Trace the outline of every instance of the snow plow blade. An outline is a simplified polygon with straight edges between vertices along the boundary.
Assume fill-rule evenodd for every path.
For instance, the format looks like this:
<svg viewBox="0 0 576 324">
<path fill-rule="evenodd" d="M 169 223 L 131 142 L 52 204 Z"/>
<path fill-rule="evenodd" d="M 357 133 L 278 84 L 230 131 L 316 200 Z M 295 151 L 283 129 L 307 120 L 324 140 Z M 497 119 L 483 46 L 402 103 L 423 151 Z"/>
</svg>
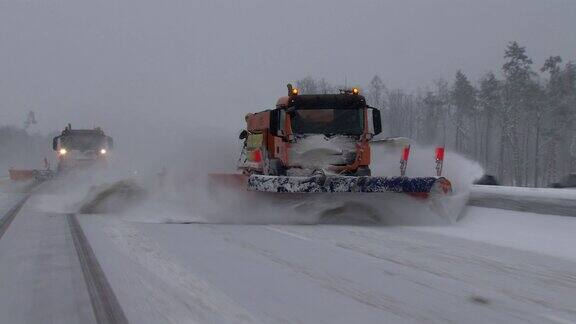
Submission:
<svg viewBox="0 0 576 324">
<path fill-rule="evenodd" d="M 11 180 L 14 181 L 25 181 L 30 180 L 34 178 L 34 170 L 13 169 L 9 169 L 9 175 Z"/>
<path fill-rule="evenodd" d="M 450 181 L 442 177 L 419 177 L 415 178 L 401 177 L 341 176 L 323 176 L 301 177 L 257 175 L 251 175 L 248 179 L 248 190 L 262 192 L 289 193 L 342 193 L 346 192 L 355 193 L 382 193 L 386 192 L 399 193 L 403 193 L 427 199 L 430 194 L 436 194 L 447 195 L 451 194 L 452 190 Z"/>
<path fill-rule="evenodd" d="M 229 212 L 236 216 L 233 221 L 253 223 L 304 224 L 333 223 L 372 223 L 396 225 L 428 225 L 452 223 L 458 220 L 461 211 L 466 204 L 467 198 L 453 191 L 450 181 L 442 177 L 419 177 L 415 178 L 397 177 L 313 176 L 307 177 L 229 174 L 209 174 L 209 197 L 218 211 L 211 219 L 220 219 Z"/>
<path fill-rule="evenodd" d="M 27 180 L 45 181 L 54 178 L 55 174 L 52 170 L 39 170 L 33 169 L 35 170 L 15 169 L 9 169 L 9 176 L 12 181 L 29 181 Z"/>
</svg>

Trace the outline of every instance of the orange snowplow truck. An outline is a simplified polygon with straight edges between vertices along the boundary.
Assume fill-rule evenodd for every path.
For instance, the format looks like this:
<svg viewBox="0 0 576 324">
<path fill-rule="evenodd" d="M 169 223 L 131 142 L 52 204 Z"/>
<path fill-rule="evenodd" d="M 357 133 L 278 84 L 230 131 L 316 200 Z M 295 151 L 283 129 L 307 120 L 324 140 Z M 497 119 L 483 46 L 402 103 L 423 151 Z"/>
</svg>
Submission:
<svg viewBox="0 0 576 324">
<path fill-rule="evenodd" d="M 340 90 L 340 94 L 312 94 L 300 95 L 297 89 L 288 84 L 288 96 L 280 97 L 274 109 L 246 115 L 247 129 L 240 134 L 240 139 L 245 139 L 244 148 L 238 166 L 245 174 L 257 174 L 283 176 L 288 175 L 309 176 L 318 171 L 344 175 L 363 176 L 370 176 L 370 139 L 381 132 L 381 119 L 379 110 L 367 105 L 366 101 L 357 88 L 349 90 Z"/>
<path fill-rule="evenodd" d="M 365 197 L 364 193 L 404 193 L 420 197 L 427 197 L 432 193 L 450 194 L 451 190 L 451 183 L 438 172 L 436 176 L 424 177 L 407 177 L 405 172 L 409 146 L 405 147 L 401 163 L 400 176 L 371 175 L 370 166 L 371 160 L 370 143 L 373 137 L 382 132 L 380 110 L 369 106 L 356 88 L 349 90 L 340 90 L 340 94 L 310 94 L 302 95 L 288 83 L 288 95 L 278 99 L 276 108 L 246 115 L 247 128 L 241 132 L 240 137 L 244 142 L 237 167 L 243 174 L 211 174 L 210 178 L 217 184 L 245 184 L 247 191 L 278 193 L 354 193 L 354 197 Z"/>
</svg>

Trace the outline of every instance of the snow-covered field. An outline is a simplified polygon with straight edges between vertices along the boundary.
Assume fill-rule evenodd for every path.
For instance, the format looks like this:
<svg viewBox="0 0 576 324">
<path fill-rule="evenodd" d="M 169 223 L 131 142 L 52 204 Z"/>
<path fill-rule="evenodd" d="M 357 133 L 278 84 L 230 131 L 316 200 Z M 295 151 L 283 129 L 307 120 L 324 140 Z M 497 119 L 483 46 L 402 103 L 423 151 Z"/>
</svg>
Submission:
<svg viewBox="0 0 576 324">
<path fill-rule="evenodd" d="M 576 323 L 576 218 L 469 206 L 460 221 L 454 224 L 429 226 L 339 225 L 318 225 L 166 224 L 162 220 L 182 218 L 187 209 L 150 209 L 145 216 L 106 214 L 78 215 L 79 223 L 128 321 L 134 323 L 348 323 L 352 322 L 375 323 L 453 322 L 460 323 Z M 94 300 L 78 257 L 68 220 L 75 205 L 73 201 L 89 192 L 89 186 L 55 190 L 54 186 L 45 186 L 32 196 L 0 240 L 0 322 L 15 323 L 26 322 L 89 323 L 98 321 L 93 312 Z M 7 210 L 20 196 L 5 192 L 0 195 L 1 210 Z M 153 213 L 159 213 L 154 223 L 149 220 Z"/>
</svg>

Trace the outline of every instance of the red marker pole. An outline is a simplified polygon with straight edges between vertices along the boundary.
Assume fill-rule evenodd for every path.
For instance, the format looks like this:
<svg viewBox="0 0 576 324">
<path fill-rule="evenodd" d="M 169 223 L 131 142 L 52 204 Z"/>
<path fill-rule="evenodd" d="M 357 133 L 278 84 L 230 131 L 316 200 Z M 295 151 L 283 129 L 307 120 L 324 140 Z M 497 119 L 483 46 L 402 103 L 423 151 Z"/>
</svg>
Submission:
<svg viewBox="0 0 576 324">
<path fill-rule="evenodd" d="M 254 151 L 254 153 L 253 158 L 255 162 L 260 163 L 262 160 L 262 153 L 260 149 L 258 149 Z"/>
<path fill-rule="evenodd" d="M 406 170 L 410 152 L 410 145 L 403 147 L 402 158 L 401 156 L 400 166 L 401 176 L 404 177 L 405 177 L 406 173 Z"/>
<path fill-rule="evenodd" d="M 440 177 L 442 173 L 443 168 L 443 164 L 445 153 L 445 148 L 443 147 L 437 147 L 435 151 L 436 169 L 437 176 Z"/>
</svg>

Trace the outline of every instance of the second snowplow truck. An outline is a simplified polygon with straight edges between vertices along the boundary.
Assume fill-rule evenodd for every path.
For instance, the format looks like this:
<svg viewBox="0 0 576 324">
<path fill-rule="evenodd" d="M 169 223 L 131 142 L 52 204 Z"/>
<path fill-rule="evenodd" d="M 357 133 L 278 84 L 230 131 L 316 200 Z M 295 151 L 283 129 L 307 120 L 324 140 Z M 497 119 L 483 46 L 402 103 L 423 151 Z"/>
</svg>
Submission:
<svg viewBox="0 0 576 324">
<path fill-rule="evenodd" d="M 276 108 L 246 115 L 247 128 L 239 135 L 244 140 L 242 153 L 237 166 L 247 178 L 248 191 L 287 193 L 361 192 L 386 192 L 407 193 L 415 196 L 426 197 L 432 192 L 446 194 L 451 193 L 451 183 L 441 176 L 410 178 L 403 175 L 390 177 L 372 176 L 370 167 L 371 157 L 370 142 L 374 136 L 382 132 L 380 111 L 368 105 L 358 89 L 340 90 L 340 94 L 299 94 L 297 89 L 288 84 L 288 96 L 278 98 Z"/>
<path fill-rule="evenodd" d="M 73 129 L 69 123 L 61 134 L 53 139 L 53 150 L 57 152 L 58 160 L 57 172 L 60 172 L 68 170 L 86 167 L 102 166 L 106 166 L 108 157 L 113 147 L 113 139 L 105 134 L 101 128 L 97 127 L 93 129 Z"/>
</svg>

